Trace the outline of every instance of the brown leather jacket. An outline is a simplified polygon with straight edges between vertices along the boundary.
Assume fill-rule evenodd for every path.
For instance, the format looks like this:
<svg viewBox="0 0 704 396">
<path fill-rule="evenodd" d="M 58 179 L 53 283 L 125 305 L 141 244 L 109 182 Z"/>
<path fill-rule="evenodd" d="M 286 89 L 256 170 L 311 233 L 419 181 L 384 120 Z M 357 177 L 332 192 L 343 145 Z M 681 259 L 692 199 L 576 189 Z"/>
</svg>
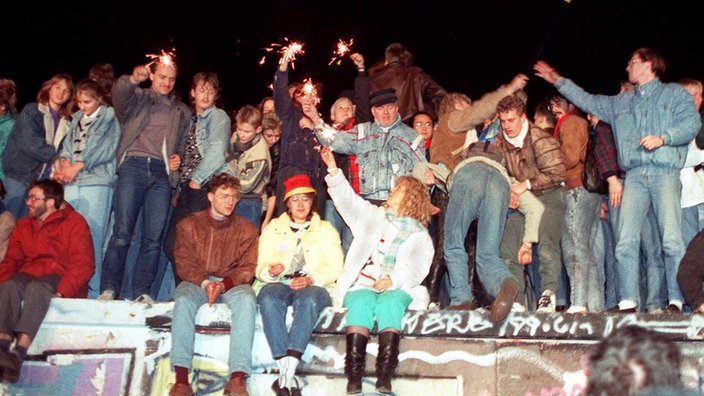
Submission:
<svg viewBox="0 0 704 396">
<path fill-rule="evenodd" d="M 178 276 L 183 280 L 199 285 L 211 275 L 224 278 L 231 278 L 233 287 L 243 284 L 251 284 L 254 278 L 258 255 L 259 230 L 250 222 L 238 215 L 234 214 L 222 221 L 214 220 L 206 209 L 192 214 L 177 223 L 177 234 L 174 251 L 175 268 Z"/>
<path fill-rule="evenodd" d="M 508 174 L 519 181 L 530 180 L 531 191 L 538 195 L 544 190 L 556 187 L 564 181 L 565 175 L 565 167 L 563 161 L 563 154 L 560 148 L 560 143 L 549 133 L 531 124 L 525 138 L 523 148 L 518 148 L 507 142 L 501 131 L 496 137 L 494 143 L 503 151 Z"/>
<path fill-rule="evenodd" d="M 369 81 L 371 92 L 386 88 L 394 88 L 398 99 L 399 114 L 401 115 L 403 122 L 407 122 L 417 111 L 424 111 L 429 113 L 434 120 L 437 120 L 437 108 L 441 99 L 448 93 L 445 89 L 434 81 L 432 77 L 419 68 L 414 66 L 408 67 L 399 62 L 391 62 L 380 69 L 369 77 Z"/>
<path fill-rule="evenodd" d="M 566 117 L 560 125 L 556 138 L 560 143 L 563 154 L 563 160 L 565 164 L 565 188 L 569 189 L 581 186 L 583 185 L 581 177 L 586 159 L 586 153 L 589 134 L 589 126 L 587 120 L 578 115 L 572 114 Z"/>
</svg>

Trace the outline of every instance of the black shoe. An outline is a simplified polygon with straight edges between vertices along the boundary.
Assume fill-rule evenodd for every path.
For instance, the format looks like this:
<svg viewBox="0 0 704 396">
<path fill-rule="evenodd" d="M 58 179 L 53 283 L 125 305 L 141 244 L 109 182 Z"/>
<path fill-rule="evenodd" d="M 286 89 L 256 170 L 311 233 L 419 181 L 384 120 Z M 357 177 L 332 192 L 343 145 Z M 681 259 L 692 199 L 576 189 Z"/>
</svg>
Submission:
<svg viewBox="0 0 704 396">
<path fill-rule="evenodd" d="M 2 370 L 2 381 L 4 382 L 17 383 L 19 378 L 22 363 L 17 355 L 11 352 L 7 351 L 2 351 L 0 354 L 0 367 Z"/>
<path fill-rule="evenodd" d="M 668 312 L 673 313 L 681 313 L 682 311 L 677 305 L 673 304 L 669 304 L 666 309 Z"/>
<path fill-rule="evenodd" d="M 281 388 L 278 381 L 278 377 L 271 385 L 271 389 L 275 392 L 276 396 L 291 396 L 292 394 L 288 388 L 286 387 Z M 300 395 L 300 391 L 299 389 L 299 393 Z"/>
<path fill-rule="evenodd" d="M 302 396 L 301 390 L 300 389 L 299 384 L 296 378 L 294 378 L 295 386 L 292 386 L 290 390 L 290 395 L 293 396 Z"/>
</svg>

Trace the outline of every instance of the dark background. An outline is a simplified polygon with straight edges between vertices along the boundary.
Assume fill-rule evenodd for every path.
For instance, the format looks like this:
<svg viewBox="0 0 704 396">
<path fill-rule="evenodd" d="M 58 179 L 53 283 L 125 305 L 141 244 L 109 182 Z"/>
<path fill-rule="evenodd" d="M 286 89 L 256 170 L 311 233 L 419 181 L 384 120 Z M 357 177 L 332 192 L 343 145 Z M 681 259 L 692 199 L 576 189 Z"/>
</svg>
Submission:
<svg viewBox="0 0 704 396">
<path fill-rule="evenodd" d="M 391 42 L 402 42 L 414 55 L 415 62 L 449 91 L 464 92 L 474 99 L 508 81 L 518 72 L 529 73 L 529 109 L 542 99 L 551 87 L 533 74 L 531 66 L 539 58 L 549 62 L 560 72 L 593 93 L 616 94 L 620 81 L 626 79 L 625 66 L 634 48 L 647 45 L 662 53 L 669 62 L 664 81 L 675 81 L 683 77 L 704 79 L 704 0 L 572 0 L 508 0 L 455 2 L 439 1 L 297 1 L 287 0 L 219 3 L 199 1 L 184 7 L 172 2 L 150 1 L 75 0 L 70 2 L 11 2 L 0 13 L 1 40 L 0 77 L 12 78 L 19 84 L 19 106 L 34 100 L 41 83 L 57 73 L 68 73 L 77 80 L 86 76 L 91 65 L 100 62 L 113 63 L 117 75 L 130 73 L 135 65 L 148 62 L 147 54 L 175 48 L 180 70 L 176 90 L 186 99 L 193 73 L 209 70 L 219 74 L 223 88 L 222 94 L 227 110 L 254 103 L 268 95 L 279 55 L 268 55 L 263 66 L 258 63 L 266 54 L 263 49 L 286 38 L 304 43 L 304 54 L 298 56 L 290 75 L 292 81 L 310 77 L 324 83 L 322 114 L 329 115 L 329 106 L 342 90 L 352 88 L 355 69 L 348 57 L 339 65 L 328 65 L 338 39 L 354 39 L 352 50 L 364 54 L 368 68 L 383 58 L 384 47 Z"/>
</svg>

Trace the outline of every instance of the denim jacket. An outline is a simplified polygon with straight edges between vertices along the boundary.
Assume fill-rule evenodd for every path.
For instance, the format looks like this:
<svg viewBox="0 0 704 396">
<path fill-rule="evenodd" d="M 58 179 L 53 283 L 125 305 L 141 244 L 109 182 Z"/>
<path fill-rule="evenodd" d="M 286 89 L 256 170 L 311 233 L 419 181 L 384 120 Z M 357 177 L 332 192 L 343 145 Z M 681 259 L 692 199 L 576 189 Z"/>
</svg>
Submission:
<svg viewBox="0 0 704 396">
<path fill-rule="evenodd" d="M 230 118 L 225 111 L 219 108 L 213 106 L 203 111 L 198 117 L 195 130 L 197 146 L 202 158 L 202 160 L 193 172 L 190 179 L 202 186 L 207 181 L 218 171 L 222 169 L 225 164 L 225 154 L 228 149 L 230 134 L 231 122 Z"/>
<path fill-rule="evenodd" d="M 95 120 L 88 127 L 86 147 L 81 154 L 84 167 L 77 175 L 73 183 L 84 186 L 91 185 L 103 185 L 112 186 L 115 180 L 116 153 L 121 131 L 120 127 L 112 107 L 102 105 L 99 110 Z M 60 158 L 65 158 L 75 163 L 73 144 L 78 132 L 78 125 L 84 114 L 79 111 L 73 114 L 69 130 L 69 134 L 65 137 L 60 154 Z"/>
<path fill-rule="evenodd" d="M 396 122 L 387 128 L 383 128 L 375 122 L 368 122 L 355 125 L 352 129 L 345 131 L 337 131 L 332 127 L 321 122 L 314 127 L 317 136 L 321 143 L 332 148 L 336 152 L 347 154 L 354 154 L 359 167 L 360 189 L 360 195 L 366 199 L 386 200 L 396 178 L 406 175 L 411 175 L 415 164 L 421 162 L 427 162 L 421 136 L 416 133 L 413 129 L 401 121 L 401 117 L 397 116 Z"/>
<path fill-rule="evenodd" d="M 617 149 L 619 166 L 626 171 L 639 167 L 645 167 L 651 169 L 666 169 L 679 171 L 684 165 L 687 153 L 687 145 L 697 134 L 701 126 L 700 117 L 693 103 L 693 99 L 679 83 L 663 83 L 657 78 L 643 85 L 637 85 L 634 92 L 625 92 L 614 96 L 594 95 L 588 93 L 567 78 L 561 78 L 554 85 L 565 97 L 585 112 L 591 113 L 612 126 Z M 640 139 L 648 135 L 662 136 L 665 145 L 649 152 L 640 145 Z"/>
<path fill-rule="evenodd" d="M 28 103 L 20 113 L 14 124 L 7 141 L 2 160 L 2 164 L 5 175 L 23 183 L 27 185 L 38 178 L 44 171 L 46 167 L 52 164 L 58 157 L 58 146 L 70 127 L 68 119 L 62 117 L 55 131 L 53 121 L 48 104 Z"/>
</svg>

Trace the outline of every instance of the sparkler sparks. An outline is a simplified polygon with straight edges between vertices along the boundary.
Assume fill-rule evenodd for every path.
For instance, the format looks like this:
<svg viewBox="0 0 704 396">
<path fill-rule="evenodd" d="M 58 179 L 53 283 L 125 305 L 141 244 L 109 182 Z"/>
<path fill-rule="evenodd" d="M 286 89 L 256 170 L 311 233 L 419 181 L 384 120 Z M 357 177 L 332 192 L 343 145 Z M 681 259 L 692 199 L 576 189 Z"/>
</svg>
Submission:
<svg viewBox="0 0 704 396">
<path fill-rule="evenodd" d="M 294 62 L 297 55 L 304 53 L 303 44 L 295 41 L 291 41 L 286 37 L 282 41 L 282 43 L 273 43 L 268 47 L 262 49 L 267 53 L 259 61 L 260 66 L 266 62 L 266 56 L 270 53 L 277 53 L 281 55 L 279 62 L 281 65 L 286 59 L 290 64 L 292 69 L 294 69 Z"/>
<path fill-rule="evenodd" d="M 299 92 L 301 92 L 297 95 L 309 97 L 315 101 L 316 107 L 320 103 L 321 99 L 315 83 L 313 82 L 311 78 L 307 78 L 302 81 L 303 86 Z"/>
<path fill-rule="evenodd" d="M 332 65 L 334 62 L 336 65 L 340 65 L 343 57 L 351 52 L 351 47 L 353 43 L 353 38 L 346 42 L 342 39 L 339 39 L 338 44 L 337 42 L 336 48 L 333 52 L 333 56 L 330 61 L 328 65 Z"/>
<path fill-rule="evenodd" d="M 334 141 L 336 136 L 337 131 L 336 131 L 332 128 L 323 128 L 321 132 L 321 137 L 327 141 L 330 142 Z"/>
<path fill-rule="evenodd" d="M 146 54 L 145 56 L 152 60 L 145 66 L 148 67 L 155 63 L 161 63 L 165 65 L 173 66 L 176 63 L 174 62 L 175 56 L 175 48 L 173 48 L 169 51 L 160 50 L 160 54 Z"/>
</svg>

